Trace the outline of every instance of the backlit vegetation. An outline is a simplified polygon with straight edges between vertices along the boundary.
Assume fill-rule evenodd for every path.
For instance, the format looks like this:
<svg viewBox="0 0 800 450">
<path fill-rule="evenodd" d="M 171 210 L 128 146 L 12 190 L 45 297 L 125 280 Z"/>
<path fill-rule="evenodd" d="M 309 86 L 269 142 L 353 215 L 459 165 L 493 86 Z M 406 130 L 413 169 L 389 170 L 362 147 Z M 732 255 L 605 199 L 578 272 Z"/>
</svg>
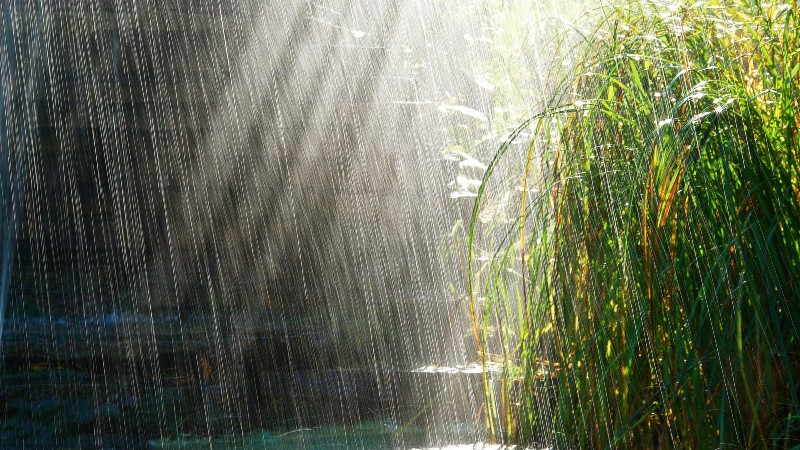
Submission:
<svg viewBox="0 0 800 450">
<path fill-rule="evenodd" d="M 485 174 L 472 218 L 469 236 L 470 305 L 483 364 L 502 365 L 502 377 L 486 372 L 487 403 L 480 413 L 494 440 L 552 444 L 564 448 L 791 448 L 800 441 L 800 170 L 797 129 L 800 125 L 800 35 L 796 3 L 733 1 L 643 2 L 604 9 L 594 31 L 587 35 L 583 54 L 552 106 L 517 131 L 534 134 L 513 184 L 516 219 L 488 226 L 480 220 L 493 199 L 503 197 L 492 182 L 493 169 L 513 155 L 514 137 L 500 149 Z"/>
</svg>

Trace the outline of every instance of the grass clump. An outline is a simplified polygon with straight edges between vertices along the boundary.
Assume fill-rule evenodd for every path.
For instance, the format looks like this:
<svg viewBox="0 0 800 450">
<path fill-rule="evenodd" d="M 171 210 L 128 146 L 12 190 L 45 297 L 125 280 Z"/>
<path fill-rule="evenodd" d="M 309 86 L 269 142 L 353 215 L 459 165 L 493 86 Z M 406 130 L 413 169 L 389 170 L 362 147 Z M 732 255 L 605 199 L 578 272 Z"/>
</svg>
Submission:
<svg viewBox="0 0 800 450">
<path fill-rule="evenodd" d="M 525 153 L 518 184 L 518 219 L 507 225 L 500 238 L 481 236 L 480 215 L 482 204 L 490 195 L 491 165 L 476 203 L 470 235 L 470 302 L 483 363 L 502 365 L 502 376 L 486 375 L 487 405 L 483 416 L 494 439 L 554 445 L 559 448 L 791 448 L 800 443 L 800 175 L 798 133 L 800 125 L 800 36 L 797 3 L 714 1 L 645 2 L 607 8 L 587 43 L 561 106 L 547 111 L 527 124 L 537 136 Z M 508 155 L 504 146 L 492 165 Z"/>
</svg>

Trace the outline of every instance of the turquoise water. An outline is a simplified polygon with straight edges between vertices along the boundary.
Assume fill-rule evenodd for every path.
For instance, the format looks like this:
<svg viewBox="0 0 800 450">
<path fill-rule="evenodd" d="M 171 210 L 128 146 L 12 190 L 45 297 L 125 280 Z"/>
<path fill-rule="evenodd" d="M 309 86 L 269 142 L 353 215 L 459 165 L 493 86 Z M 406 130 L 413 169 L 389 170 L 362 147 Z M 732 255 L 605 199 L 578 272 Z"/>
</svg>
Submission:
<svg viewBox="0 0 800 450">
<path fill-rule="evenodd" d="M 393 449 L 434 450 L 497 450 L 514 448 L 480 443 L 470 442 L 466 427 L 462 427 L 452 435 L 463 434 L 460 440 L 465 444 L 452 444 L 437 446 L 426 444 L 426 434 L 422 427 L 414 425 L 400 427 L 396 424 L 380 421 L 370 421 L 351 426 L 323 427 L 314 429 L 306 428 L 283 433 L 254 432 L 237 437 L 223 437 L 212 439 L 201 439 L 187 436 L 170 439 L 155 440 L 148 443 L 149 448 L 170 450 L 187 449 L 247 450 L 252 449 L 307 449 L 312 450 L 355 449 L 370 450 Z"/>
<path fill-rule="evenodd" d="M 114 385 L 112 378 L 104 385 L 99 383 L 98 376 L 78 367 L 92 363 L 86 360 L 80 363 L 70 361 L 58 366 L 41 362 L 26 364 L 25 368 L 0 374 L 0 450 L 25 448 L 126 449 L 337 449 L 438 448 L 442 445 L 480 441 L 481 432 L 478 426 L 465 420 L 468 411 L 445 418 L 434 411 L 454 408 L 449 404 L 433 405 L 433 393 L 424 394 L 427 385 L 442 387 L 452 396 L 456 388 L 479 381 L 475 374 L 409 372 L 401 377 L 419 393 L 392 407 L 351 390 L 351 383 L 344 393 L 356 398 L 340 398 L 340 390 L 322 391 L 318 381 L 328 378 L 311 378 L 312 374 L 301 375 L 317 387 L 302 398 L 278 393 L 278 385 L 273 381 L 274 396 L 269 404 L 240 406 L 240 410 L 251 411 L 250 418 L 234 416 L 214 394 L 220 386 L 195 384 L 191 380 L 179 377 L 160 384 Z"/>
<path fill-rule="evenodd" d="M 222 449 L 226 450 L 267 449 L 282 449 L 301 448 L 311 450 L 344 449 L 375 449 L 420 447 L 425 445 L 425 433 L 420 427 L 412 425 L 403 428 L 393 423 L 375 421 L 349 426 L 332 426 L 316 428 L 305 428 L 282 433 L 254 432 L 235 437 L 230 436 L 207 439 L 185 436 L 159 440 L 148 441 L 149 448 L 169 450 L 188 449 Z"/>
</svg>

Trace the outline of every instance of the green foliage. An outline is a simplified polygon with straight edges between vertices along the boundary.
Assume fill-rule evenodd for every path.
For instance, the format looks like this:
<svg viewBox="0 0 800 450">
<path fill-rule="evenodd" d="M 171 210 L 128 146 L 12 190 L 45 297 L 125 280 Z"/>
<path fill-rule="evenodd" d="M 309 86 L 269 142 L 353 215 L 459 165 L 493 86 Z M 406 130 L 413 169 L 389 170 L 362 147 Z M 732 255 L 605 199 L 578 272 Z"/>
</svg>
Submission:
<svg viewBox="0 0 800 450">
<path fill-rule="evenodd" d="M 800 24 L 796 4 L 735 1 L 640 3 L 606 9 L 563 96 L 569 104 L 546 112 L 530 122 L 537 135 L 527 152 L 524 173 L 520 173 L 519 216 L 484 259 L 473 248 L 483 230 L 477 224 L 493 167 L 504 157 L 505 145 L 487 171 L 476 205 L 470 235 L 470 297 L 477 337 L 485 365 L 495 356 L 505 367 L 497 388 L 487 373 L 487 422 L 493 437 L 508 441 L 550 441 L 566 448 L 790 448 L 800 442 L 800 279 L 800 167 L 797 162 L 800 119 Z"/>
</svg>

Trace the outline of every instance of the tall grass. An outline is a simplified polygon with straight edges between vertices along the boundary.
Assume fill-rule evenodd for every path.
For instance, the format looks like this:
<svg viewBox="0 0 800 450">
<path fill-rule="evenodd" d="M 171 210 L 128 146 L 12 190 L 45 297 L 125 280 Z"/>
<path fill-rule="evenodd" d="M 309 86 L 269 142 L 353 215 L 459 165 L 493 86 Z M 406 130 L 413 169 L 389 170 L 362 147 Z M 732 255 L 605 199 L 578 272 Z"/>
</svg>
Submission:
<svg viewBox="0 0 800 450">
<path fill-rule="evenodd" d="M 513 153 L 504 145 L 485 175 L 470 229 L 470 304 L 483 363 L 501 368 L 501 375 L 486 374 L 487 405 L 483 415 L 493 439 L 553 445 L 560 448 L 789 448 L 800 444 L 800 179 L 798 134 L 800 123 L 800 37 L 797 4 L 709 0 L 610 7 L 589 38 L 561 106 L 547 111 L 527 124 L 537 135 L 525 153 L 516 185 L 518 218 L 488 238 L 478 217 L 492 198 L 492 167 Z"/>
</svg>

